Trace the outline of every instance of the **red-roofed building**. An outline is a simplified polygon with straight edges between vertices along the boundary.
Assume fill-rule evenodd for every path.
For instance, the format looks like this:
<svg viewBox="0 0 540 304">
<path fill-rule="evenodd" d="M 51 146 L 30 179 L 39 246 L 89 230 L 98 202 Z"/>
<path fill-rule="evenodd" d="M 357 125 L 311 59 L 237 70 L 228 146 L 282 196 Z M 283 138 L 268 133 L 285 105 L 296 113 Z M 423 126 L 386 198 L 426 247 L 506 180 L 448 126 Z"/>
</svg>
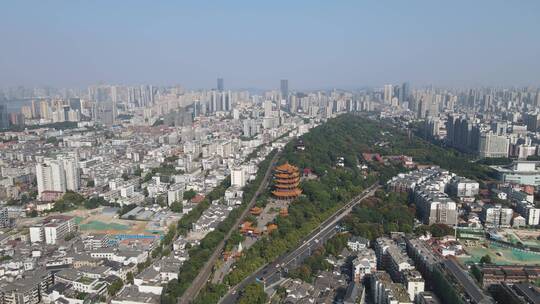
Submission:
<svg viewBox="0 0 540 304">
<path fill-rule="evenodd" d="M 49 190 L 51 191 L 43 191 L 41 194 L 41 201 L 48 202 L 56 201 L 62 197 L 64 193 L 60 191 L 55 191 Z"/>
<path fill-rule="evenodd" d="M 534 192 L 535 188 L 533 186 L 529 185 L 524 185 L 522 188 L 523 192 L 524 192 L 530 195 L 534 195 Z"/>
<path fill-rule="evenodd" d="M 205 198 L 205 196 L 200 194 L 196 194 L 191 200 L 191 202 L 197 204 L 202 202 Z"/>
</svg>

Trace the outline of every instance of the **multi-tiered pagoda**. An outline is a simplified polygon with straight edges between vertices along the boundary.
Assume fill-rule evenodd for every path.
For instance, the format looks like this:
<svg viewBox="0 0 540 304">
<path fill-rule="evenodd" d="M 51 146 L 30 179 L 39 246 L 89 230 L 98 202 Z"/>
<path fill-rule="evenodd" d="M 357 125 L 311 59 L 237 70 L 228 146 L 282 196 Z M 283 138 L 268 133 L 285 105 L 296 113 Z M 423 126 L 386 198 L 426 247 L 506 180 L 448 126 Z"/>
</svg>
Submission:
<svg viewBox="0 0 540 304">
<path fill-rule="evenodd" d="M 274 172 L 274 189 L 271 194 L 280 199 L 293 199 L 299 196 L 302 192 L 299 187 L 300 177 L 299 171 L 297 167 L 289 164 L 290 163 L 286 163 L 275 167 Z"/>
</svg>

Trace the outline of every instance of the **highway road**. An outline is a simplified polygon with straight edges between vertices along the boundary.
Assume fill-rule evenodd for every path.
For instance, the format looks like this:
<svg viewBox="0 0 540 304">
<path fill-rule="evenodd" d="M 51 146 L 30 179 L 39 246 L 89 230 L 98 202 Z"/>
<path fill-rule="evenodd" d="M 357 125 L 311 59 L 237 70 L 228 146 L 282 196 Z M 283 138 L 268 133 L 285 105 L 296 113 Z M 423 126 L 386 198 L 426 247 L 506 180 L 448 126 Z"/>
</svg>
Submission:
<svg viewBox="0 0 540 304">
<path fill-rule="evenodd" d="M 258 197 L 267 187 L 270 180 L 271 174 L 281 153 L 281 151 L 278 151 L 271 160 L 263 179 L 255 194 L 245 209 L 235 222 L 231 229 L 217 247 L 209 259 L 202 268 L 197 276 L 179 299 L 178 304 L 186 304 L 191 302 L 198 294 L 209 278 L 212 272 L 212 268 L 217 260 L 220 256 L 226 241 L 230 238 L 232 232 L 236 230 L 255 203 Z"/>
<path fill-rule="evenodd" d="M 304 238 L 299 246 L 292 251 L 283 255 L 271 263 L 261 268 L 238 284 L 230 289 L 226 295 L 220 300 L 219 304 L 232 304 L 237 302 L 239 297 L 239 292 L 249 284 L 258 280 L 264 282 L 266 287 L 280 280 L 282 273 L 296 267 L 306 258 L 310 256 L 312 252 L 337 233 L 336 226 L 344 217 L 352 211 L 353 207 L 366 198 L 372 196 L 380 186 L 376 184 L 365 190 L 337 211 L 309 234 L 308 236 Z"/>
</svg>

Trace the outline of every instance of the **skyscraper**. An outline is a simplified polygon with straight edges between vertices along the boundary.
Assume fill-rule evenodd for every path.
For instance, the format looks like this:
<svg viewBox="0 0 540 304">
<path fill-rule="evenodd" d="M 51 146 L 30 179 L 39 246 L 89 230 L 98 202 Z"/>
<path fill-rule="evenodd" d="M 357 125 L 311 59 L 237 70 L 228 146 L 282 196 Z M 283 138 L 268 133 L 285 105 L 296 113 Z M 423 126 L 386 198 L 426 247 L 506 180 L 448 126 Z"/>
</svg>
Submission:
<svg viewBox="0 0 540 304">
<path fill-rule="evenodd" d="M 6 104 L 0 101 L 0 129 L 8 128 L 9 126 L 9 118 L 7 106 Z"/>
<path fill-rule="evenodd" d="M 44 163 L 36 165 L 36 174 L 38 190 L 38 197 L 41 198 L 44 191 L 51 191 L 66 192 L 66 183 L 63 162 L 58 160 L 48 159 Z"/>
<path fill-rule="evenodd" d="M 281 98 L 284 99 L 288 99 L 289 92 L 288 81 L 288 80 L 283 79 L 285 80 L 281 80 L 280 84 Z"/>
<path fill-rule="evenodd" d="M 45 159 L 44 162 L 36 165 L 36 174 L 38 190 L 38 197 L 41 198 L 44 191 L 51 191 L 64 192 L 67 190 L 77 191 L 80 186 L 80 177 L 78 165 L 78 161 L 72 157 L 62 157 L 58 159 Z"/>
<path fill-rule="evenodd" d="M 293 94 L 290 99 L 289 106 L 289 111 L 292 113 L 296 113 L 298 108 L 297 101 L 297 99 L 295 95 Z"/>
<path fill-rule="evenodd" d="M 40 118 L 44 119 L 48 119 L 47 120 L 51 118 L 51 110 L 47 101 L 48 100 L 41 100 L 40 103 L 39 110 L 39 114 Z"/>
<path fill-rule="evenodd" d="M 81 111 L 81 102 L 80 98 L 69 98 L 69 105 L 71 109 Z"/>
<path fill-rule="evenodd" d="M 224 79 L 222 78 L 217 78 L 217 89 L 220 93 L 221 92 L 224 90 Z"/>
<path fill-rule="evenodd" d="M 272 102 L 271 100 L 267 100 L 265 101 L 264 102 L 264 114 L 266 118 L 274 117 L 273 116 L 272 106 Z"/>
<path fill-rule="evenodd" d="M 66 189 L 69 190 L 75 191 L 79 190 L 80 186 L 80 179 L 79 168 L 77 159 L 76 159 L 72 157 L 64 157 L 62 159 L 65 175 Z"/>
<path fill-rule="evenodd" d="M 409 83 L 407 82 L 403 82 L 405 83 L 402 83 L 400 92 L 399 101 L 402 102 L 408 101 L 410 93 Z"/>
<path fill-rule="evenodd" d="M 385 103 L 390 103 L 393 96 L 393 87 L 391 84 L 387 84 L 385 85 L 384 86 L 384 92 L 383 99 Z"/>
</svg>

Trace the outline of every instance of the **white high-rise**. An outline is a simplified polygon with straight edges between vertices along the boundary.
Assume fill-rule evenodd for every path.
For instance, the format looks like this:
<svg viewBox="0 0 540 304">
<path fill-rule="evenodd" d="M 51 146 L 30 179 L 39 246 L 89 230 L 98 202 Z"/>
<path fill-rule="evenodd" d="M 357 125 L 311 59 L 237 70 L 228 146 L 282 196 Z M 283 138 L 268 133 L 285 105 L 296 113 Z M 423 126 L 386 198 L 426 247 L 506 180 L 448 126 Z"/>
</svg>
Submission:
<svg viewBox="0 0 540 304">
<path fill-rule="evenodd" d="M 246 183 L 246 175 L 245 171 L 243 167 L 237 167 L 231 169 L 231 185 L 237 187 L 242 188 Z"/>
<path fill-rule="evenodd" d="M 78 165 L 78 161 L 74 158 L 70 157 L 64 157 L 66 158 L 62 158 L 63 165 L 65 173 L 65 178 L 66 188 L 67 190 L 76 191 L 80 188 L 80 177 Z"/>
<path fill-rule="evenodd" d="M 391 103 L 391 102 L 393 95 L 393 88 L 391 84 L 388 84 L 384 85 L 384 94 L 383 98 L 385 103 Z"/>
<path fill-rule="evenodd" d="M 38 194 L 41 199 L 43 191 L 51 191 L 66 192 L 66 183 L 63 162 L 58 160 L 50 159 L 45 159 L 44 163 L 36 165 L 36 174 L 38 189 Z"/>
<path fill-rule="evenodd" d="M 266 100 L 264 103 L 264 114 L 266 118 L 274 117 L 273 116 L 272 105 L 272 101 L 270 100 Z"/>
<path fill-rule="evenodd" d="M 41 199 L 43 192 L 48 191 L 66 192 L 66 190 L 70 190 L 75 191 L 79 189 L 80 183 L 80 177 L 78 169 L 78 163 L 76 159 L 69 157 L 58 159 L 45 159 L 44 162 L 36 165 L 36 174 L 38 189 L 38 195 Z"/>
</svg>

